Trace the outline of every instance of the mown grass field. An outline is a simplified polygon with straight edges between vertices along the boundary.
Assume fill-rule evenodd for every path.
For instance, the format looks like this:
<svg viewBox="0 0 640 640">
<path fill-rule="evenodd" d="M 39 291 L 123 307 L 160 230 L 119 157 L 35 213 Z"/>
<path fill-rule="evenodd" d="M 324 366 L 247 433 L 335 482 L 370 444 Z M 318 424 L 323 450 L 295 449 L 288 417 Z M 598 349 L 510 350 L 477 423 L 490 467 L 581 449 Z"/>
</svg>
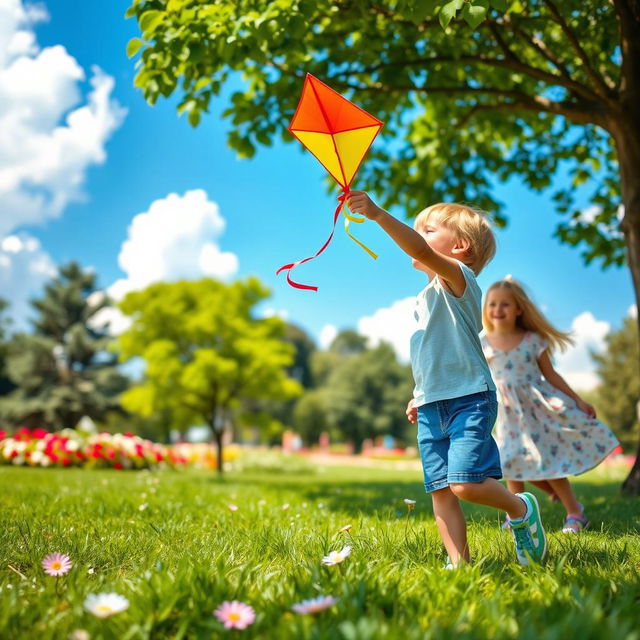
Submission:
<svg viewBox="0 0 640 640">
<path fill-rule="evenodd" d="M 577 537 L 560 533 L 562 508 L 540 499 L 550 538 L 550 560 L 542 567 L 523 568 L 516 564 L 510 534 L 499 529 L 499 513 L 466 504 L 474 565 L 454 571 L 443 570 L 444 556 L 419 472 L 375 468 L 316 468 L 297 462 L 281 469 L 258 462 L 219 479 L 211 472 L 131 472 L 0 468 L 0 639 L 67 639 L 75 630 L 86 630 L 92 639 L 238 638 L 351 640 L 448 638 L 605 639 L 640 639 L 640 500 L 618 496 L 624 469 L 604 468 L 576 479 L 575 487 L 591 518 L 593 529 Z M 244 630 L 225 630 L 211 612 L 223 601 L 236 599 L 251 605 L 257 613 L 256 623 Z M 87 594 L 114 591 L 129 599 L 129 609 L 101 620 L 82 609 Z M 290 610 L 293 603 L 322 594 L 338 597 L 338 605 L 314 616 L 301 616 Z M 51 552 L 69 553 L 74 566 L 66 576 L 55 578 L 44 575 L 41 559 Z M 340 566 L 322 566 L 322 556 L 345 545 L 354 547 L 351 556 Z M 403 498 L 417 499 L 416 510 L 408 516 Z M 346 524 L 353 525 L 348 534 L 339 531 Z"/>
</svg>

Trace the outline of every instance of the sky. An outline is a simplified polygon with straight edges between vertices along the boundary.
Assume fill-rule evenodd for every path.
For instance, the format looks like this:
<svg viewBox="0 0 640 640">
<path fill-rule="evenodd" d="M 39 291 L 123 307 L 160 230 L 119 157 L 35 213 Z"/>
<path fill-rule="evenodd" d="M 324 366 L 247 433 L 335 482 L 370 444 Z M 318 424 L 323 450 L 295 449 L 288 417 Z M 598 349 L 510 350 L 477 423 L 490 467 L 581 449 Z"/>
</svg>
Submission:
<svg viewBox="0 0 640 640">
<path fill-rule="evenodd" d="M 324 168 L 296 142 L 261 148 L 252 160 L 239 160 L 225 142 L 230 123 L 220 117 L 227 104 L 225 97 L 217 98 L 196 130 L 176 114 L 177 95 L 150 107 L 133 84 L 135 65 L 125 54 L 127 41 L 138 34 L 136 21 L 123 19 L 128 1 L 112 0 L 106 3 L 51 0 L 28 5 L 18 0 L 0 0 L 0 297 L 8 300 L 15 327 L 25 326 L 29 313 L 28 300 L 39 294 L 58 266 L 72 260 L 96 271 L 99 285 L 116 299 L 156 281 L 212 276 L 226 281 L 256 275 L 273 293 L 260 309 L 262 315 L 277 314 L 305 329 L 324 348 L 340 329 L 353 328 L 368 336 L 372 345 L 383 339 L 392 344 L 401 359 L 407 360 L 412 297 L 426 285 L 425 276 L 412 269 L 410 261 L 373 222 L 351 226 L 355 235 L 380 256 L 375 262 L 338 228 L 332 244 L 319 258 L 292 271 L 294 280 L 319 286 L 318 293 L 293 289 L 275 271 L 282 265 L 314 254 L 329 235 L 336 194 L 327 194 Z M 588 350 L 602 351 L 605 336 L 636 308 L 628 269 L 601 270 L 597 264 L 585 267 L 577 249 L 561 245 L 552 235 L 559 218 L 548 194 L 533 194 L 515 179 L 495 189 L 510 221 L 508 229 L 497 231 L 498 254 L 478 278 L 482 289 L 508 274 L 523 282 L 552 322 L 563 330 L 573 330 L 577 346 L 556 359 L 559 370 L 576 388 L 589 389 L 598 384 Z M 112 329 L 117 332 L 127 325 L 112 313 Z M 396 208 L 391 211 L 403 220 L 406 212 Z"/>
</svg>

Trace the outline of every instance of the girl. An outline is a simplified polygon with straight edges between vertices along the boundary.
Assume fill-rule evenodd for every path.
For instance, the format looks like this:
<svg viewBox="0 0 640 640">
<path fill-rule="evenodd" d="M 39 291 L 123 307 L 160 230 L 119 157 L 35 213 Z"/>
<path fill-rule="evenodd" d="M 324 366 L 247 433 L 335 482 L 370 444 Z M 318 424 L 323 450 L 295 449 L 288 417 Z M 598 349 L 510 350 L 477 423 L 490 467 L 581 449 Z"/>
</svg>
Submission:
<svg viewBox="0 0 640 640">
<path fill-rule="evenodd" d="M 568 335 L 554 328 L 536 307 L 519 284 L 508 277 L 494 284 L 488 289 L 483 310 L 483 322 L 486 334 L 482 341 L 483 349 L 499 391 L 500 403 L 495 433 L 500 452 L 503 473 L 511 492 L 523 491 L 525 481 L 547 481 L 566 509 L 567 514 L 562 531 L 566 533 L 578 533 L 588 526 L 588 520 L 566 476 L 583 473 L 599 464 L 619 443 L 607 426 L 597 420 L 594 408 L 579 397 L 553 368 L 550 355 L 555 347 L 564 350 L 572 341 Z"/>
</svg>

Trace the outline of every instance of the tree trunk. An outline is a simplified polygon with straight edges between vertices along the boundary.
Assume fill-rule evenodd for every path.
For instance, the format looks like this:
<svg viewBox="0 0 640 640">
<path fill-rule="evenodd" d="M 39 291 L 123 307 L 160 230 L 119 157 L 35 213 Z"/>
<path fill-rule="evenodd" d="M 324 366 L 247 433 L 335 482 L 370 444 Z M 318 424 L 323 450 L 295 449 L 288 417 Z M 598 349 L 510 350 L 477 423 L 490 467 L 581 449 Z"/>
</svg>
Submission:
<svg viewBox="0 0 640 640">
<path fill-rule="evenodd" d="M 621 226 L 626 242 L 628 261 L 633 283 L 636 301 L 638 330 L 640 336 L 640 111 L 636 111 L 636 105 L 632 105 L 632 109 L 625 110 L 627 114 L 616 128 L 615 138 L 620 169 L 622 199 L 625 211 Z M 627 495 L 640 496 L 640 445 L 635 462 L 629 475 L 622 485 L 622 491 Z"/>
<path fill-rule="evenodd" d="M 218 474 L 221 475 L 223 474 L 223 441 L 224 429 L 217 428 L 215 424 L 211 424 L 211 426 L 216 444 L 217 468 Z"/>
</svg>

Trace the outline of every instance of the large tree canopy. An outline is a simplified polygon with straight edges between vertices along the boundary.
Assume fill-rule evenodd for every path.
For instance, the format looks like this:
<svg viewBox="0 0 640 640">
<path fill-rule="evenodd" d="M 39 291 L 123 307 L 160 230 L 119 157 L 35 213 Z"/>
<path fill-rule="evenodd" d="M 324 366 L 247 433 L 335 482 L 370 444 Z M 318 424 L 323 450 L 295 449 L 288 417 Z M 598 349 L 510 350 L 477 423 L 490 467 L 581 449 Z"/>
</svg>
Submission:
<svg viewBox="0 0 640 640">
<path fill-rule="evenodd" d="M 559 210 L 569 214 L 557 228 L 563 241 L 583 244 L 587 261 L 599 256 L 607 264 L 624 262 L 624 242 L 617 215 L 621 201 L 619 172 L 612 138 L 629 118 L 638 124 L 638 96 L 631 96 L 630 80 L 621 73 L 622 54 L 628 56 L 628 66 L 640 65 L 639 42 L 628 42 L 622 50 L 618 21 L 613 3 L 596 0 L 563 0 L 559 9 L 551 0 L 490 3 L 481 0 L 448 2 L 437 13 L 435 0 L 411 0 L 378 3 L 367 0 L 272 1 L 268 0 L 135 0 L 128 14 L 138 16 L 143 39 L 133 39 L 128 48 L 132 55 L 143 46 L 136 83 L 151 103 L 178 90 L 182 97 L 179 108 L 194 126 L 236 71 L 243 75 L 245 89 L 233 92 L 225 117 L 230 119 L 229 144 L 242 156 L 252 156 L 258 144 L 269 145 L 276 136 L 291 139 L 286 127 L 295 107 L 305 72 L 314 73 L 386 122 L 382 133 L 389 145 L 378 145 L 360 171 L 360 183 L 374 185 L 387 204 L 402 204 L 411 216 L 428 203 L 451 198 L 473 202 L 499 215 L 500 205 L 491 194 L 495 181 L 519 175 L 530 188 L 539 190 L 552 186 L 554 174 L 563 162 L 574 186 L 585 185 L 584 199 L 599 207 L 595 219 L 582 219 L 576 209 L 576 191 L 558 187 L 553 194 Z M 474 4 L 486 18 L 474 31 L 464 21 Z M 640 41 L 640 21 L 630 16 L 626 29 Z M 619 2 L 618 12 L 630 13 L 633 2 Z M 442 28 L 458 7 L 461 17 Z"/>
<path fill-rule="evenodd" d="M 517 177 L 534 190 L 552 189 L 557 210 L 563 214 L 555 232 L 561 241 L 580 246 L 586 262 L 597 259 L 603 266 L 629 264 L 640 308 L 640 26 L 640 0 L 452 0 L 442 3 L 432 0 L 134 0 L 126 15 L 137 17 L 142 35 L 128 44 L 128 55 L 140 54 L 136 82 L 149 102 L 179 92 L 179 109 L 195 127 L 213 99 L 242 75 L 244 89 L 233 91 L 225 115 L 230 121 L 229 144 L 242 156 L 251 156 L 258 145 L 268 145 L 278 136 L 291 139 L 285 128 L 293 113 L 304 73 L 313 73 L 386 122 L 382 144 L 377 145 L 360 172 L 359 186 L 374 186 L 386 205 L 400 204 L 410 216 L 434 201 L 454 199 L 473 202 L 493 213 L 499 225 L 505 222 L 492 191 L 496 181 Z M 636 490 L 640 493 L 640 454 L 633 470 Z M 560 171 L 568 176 L 568 180 L 554 181 Z"/>
<path fill-rule="evenodd" d="M 175 421 L 185 428 L 193 424 L 207 424 L 213 432 L 218 449 L 218 470 L 222 472 L 223 434 L 230 411 L 238 406 L 243 399 L 286 399 L 300 393 L 299 383 L 288 376 L 286 369 L 294 362 L 294 346 L 284 341 L 285 325 L 279 317 L 261 319 L 254 317 L 254 306 L 267 297 L 268 292 L 256 278 L 250 278 L 227 285 L 210 279 L 153 284 L 144 290 L 129 293 L 120 304 L 122 311 L 133 318 L 132 326 L 119 337 L 122 361 L 141 356 L 146 364 L 144 379 L 123 395 L 125 409 L 148 416 L 160 411 L 171 412 Z"/>
</svg>

